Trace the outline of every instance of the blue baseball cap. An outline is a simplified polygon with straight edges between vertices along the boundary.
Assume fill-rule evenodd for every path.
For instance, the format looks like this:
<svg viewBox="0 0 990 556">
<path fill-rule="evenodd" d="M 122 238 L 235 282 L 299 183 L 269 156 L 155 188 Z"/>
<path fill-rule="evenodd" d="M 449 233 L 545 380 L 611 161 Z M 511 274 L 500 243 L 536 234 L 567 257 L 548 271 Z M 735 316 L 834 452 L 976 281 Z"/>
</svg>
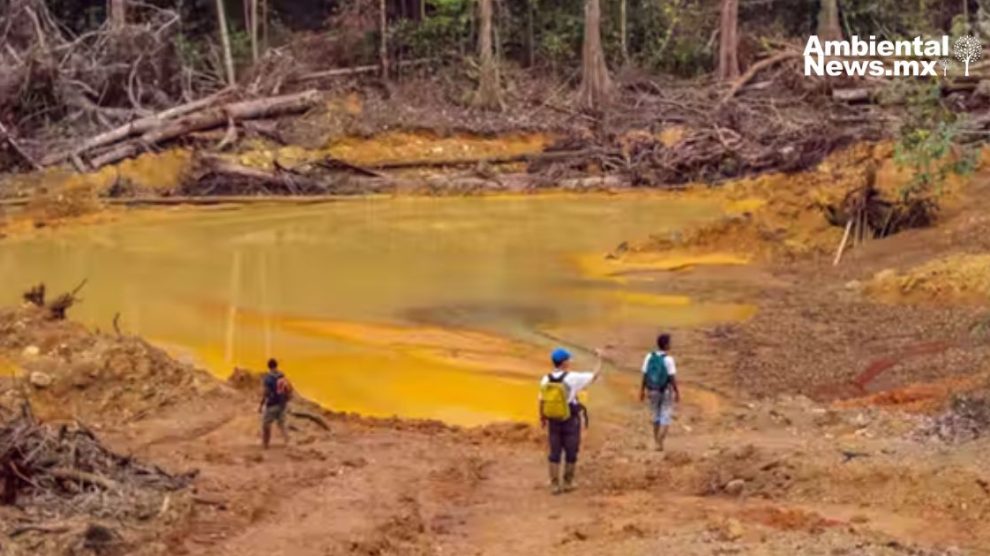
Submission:
<svg viewBox="0 0 990 556">
<path fill-rule="evenodd" d="M 554 365 L 558 366 L 571 358 L 571 354 L 566 350 L 558 347 L 551 352 L 551 359 Z"/>
</svg>

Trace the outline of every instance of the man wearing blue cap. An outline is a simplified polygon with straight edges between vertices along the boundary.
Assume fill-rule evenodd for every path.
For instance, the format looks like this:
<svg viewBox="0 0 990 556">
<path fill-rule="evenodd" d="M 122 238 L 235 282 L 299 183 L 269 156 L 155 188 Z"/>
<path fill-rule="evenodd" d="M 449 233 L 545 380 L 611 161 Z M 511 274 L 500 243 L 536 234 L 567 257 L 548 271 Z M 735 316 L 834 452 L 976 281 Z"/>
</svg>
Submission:
<svg viewBox="0 0 990 556">
<path fill-rule="evenodd" d="M 579 392 L 587 387 L 598 378 L 602 369 L 602 350 L 595 349 L 598 358 L 595 370 L 591 372 L 569 372 L 571 354 L 563 348 L 556 348 L 551 355 L 554 370 L 542 378 L 540 391 L 539 404 L 541 425 L 548 430 L 550 486 L 554 494 L 572 490 L 581 438 L 581 408 L 577 397 Z M 563 479 L 561 481 L 560 470 L 562 454 L 565 460 Z"/>
</svg>

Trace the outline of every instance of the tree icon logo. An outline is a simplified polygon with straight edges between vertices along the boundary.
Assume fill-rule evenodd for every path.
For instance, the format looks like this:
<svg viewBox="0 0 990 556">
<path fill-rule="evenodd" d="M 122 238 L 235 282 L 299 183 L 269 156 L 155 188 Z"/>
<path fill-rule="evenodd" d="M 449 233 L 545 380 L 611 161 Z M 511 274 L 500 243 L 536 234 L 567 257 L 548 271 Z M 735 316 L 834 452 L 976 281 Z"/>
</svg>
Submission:
<svg viewBox="0 0 990 556">
<path fill-rule="evenodd" d="M 952 61 L 948 58 L 942 58 L 937 62 L 941 65 L 943 72 L 943 77 L 947 77 L 948 70 L 952 65 Z"/>
<path fill-rule="evenodd" d="M 983 51 L 981 43 L 977 37 L 973 35 L 964 35 L 955 42 L 953 50 L 956 58 L 964 64 L 965 71 L 964 75 L 969 77 L 969 67 L 970 63 L 979 60 L 982 56 Z"/>
</svg>

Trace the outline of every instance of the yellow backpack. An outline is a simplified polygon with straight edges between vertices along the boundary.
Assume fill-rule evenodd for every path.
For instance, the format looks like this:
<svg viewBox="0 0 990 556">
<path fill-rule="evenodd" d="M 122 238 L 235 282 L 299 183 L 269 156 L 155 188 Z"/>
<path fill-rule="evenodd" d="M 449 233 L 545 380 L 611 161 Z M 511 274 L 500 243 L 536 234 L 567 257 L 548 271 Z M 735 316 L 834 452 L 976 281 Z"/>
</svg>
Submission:
<svg viewBox="0 0 990 556">
<path fill-rule="evenodd" d="M 546 419 L 561 421 L 565 421 L 571 418 L 571 409 L 568 402 L 569 394 L 569 388 L 564 380 L 568 373 L 564 372 L 559 378 L 554 378 L 552 374 L 547 376 L 547 382 L 541 386 L 541 396 L 540 394 L 542 414 Z"/>
</svg>

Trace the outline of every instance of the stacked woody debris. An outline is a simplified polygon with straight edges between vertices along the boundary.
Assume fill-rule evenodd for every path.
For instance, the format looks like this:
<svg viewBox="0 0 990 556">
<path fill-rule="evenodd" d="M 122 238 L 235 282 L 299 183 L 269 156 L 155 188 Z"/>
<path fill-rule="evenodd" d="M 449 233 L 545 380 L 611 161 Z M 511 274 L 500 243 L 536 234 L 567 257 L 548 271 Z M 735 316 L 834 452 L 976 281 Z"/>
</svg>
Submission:
<svg viewBox="0 0 990 556">
<path fill-rule="evenodd" d="M 53 542 L 96 549 L 122 545 L 126 540 L 112 528 L 112 524 L 146 521 L 163 516 L 178 504 L 179 492 L 189 485 L 196 472 L 174 476 L 160 468 L 116 453 L 106 448 L 90 430 L 80 423 L 46 424 L 36 420 L 25 403 L 19 413 L 7 411 L 0 428 L 0 502 L 3 506 L 20 508 L 15 518 L 0 518 L 11 538 L 26 541 L 29 533 L 43 535 Z"/>
<path fill-rule="evenodd" d="M 27 509 L 28 514 L 65 516 L 85 514 L 95 517 L 121 519 L 136 517 L 150 517 L 159 511 L 168 493 L 186 488 L 194 474 L 172 475 L 159 468 L 113 452 L 102 445 L 93 432 L 80 423 L 54 425 L 37 422 L 26 405 L 22 412 L 0 425 L 0 475 L 3 485 L 0 501 L 6 505 L 17 504 Z"/>
</svg>

